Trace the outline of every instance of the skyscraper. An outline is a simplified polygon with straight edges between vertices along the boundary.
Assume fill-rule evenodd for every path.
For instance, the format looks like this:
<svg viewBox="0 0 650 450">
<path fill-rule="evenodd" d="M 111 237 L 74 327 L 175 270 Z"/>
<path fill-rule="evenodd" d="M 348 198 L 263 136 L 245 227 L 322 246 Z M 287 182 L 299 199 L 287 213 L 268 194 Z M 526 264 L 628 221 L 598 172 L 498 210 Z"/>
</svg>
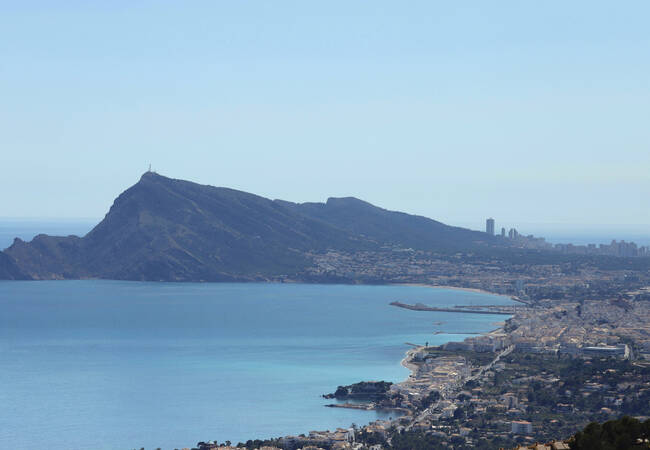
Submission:
<svg viewBox="0 0 650 450">
<path fill-rule="evenodd" d="M 501 229 L 501 237 L 505 238 L 506 236 L 506 230 L 503 226 Z"/>
<path fill-rule="evenodd" d="M 495 222 L 493 218 L 488 218 L 486 221 L 486 233 L 488 233 L 490 235 L 494 236 L 495 232 Z"/>
</svg>

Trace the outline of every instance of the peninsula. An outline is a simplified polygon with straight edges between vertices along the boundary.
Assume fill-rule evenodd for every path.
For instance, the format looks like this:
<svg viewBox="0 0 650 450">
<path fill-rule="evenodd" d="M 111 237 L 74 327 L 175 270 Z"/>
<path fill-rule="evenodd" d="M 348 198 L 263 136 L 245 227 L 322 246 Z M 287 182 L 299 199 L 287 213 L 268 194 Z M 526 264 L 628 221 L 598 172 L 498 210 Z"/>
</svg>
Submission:
<svg viewBox="0 0 650 450">
<path fill-rule="evenodd" d="M 476 307 L 465 305 L 443 308 L 397 302 L 392 305 L 424 313 L 431 311 L 473 314 L 506 314 L 512 316 L 500 330 L 437 347 L 418 345 L 408 351 L 403 363 L 412 373 L 406 381 L 394 384 L 364 381 L 340 388 L 326 397 L 348 402 L 332 404 L 339 407 L 388 409 L 405 414 L 395 420 L 374 422 L 359 429 L 342 429 L 242 444 L 248 448 L 274 446 L 289 449 L 311 446 L 323 448 L 469 448 L 474 447 L 495 448 L 571 435 L 592 420 L 608 420 L 621 414 L 645 415 L 650 397 L 650 257 L 558 252 L 554 249 L 530 247 L 530 242 L 449 226 L 428 218 L 386 210 L 354 198 L 330 198 L 324 203 L 296 203 L 269 199 L 236 190 L 206 186 L 148 172 L 117 198 L 105 217 L 86 237 L 37 235 L 30 243 L 18 239 L 0 254 L 0 279 L 72 279 L 91 278 L 162 281 L 246 281 L 415 284 L 480 290 L 514 297 L 517 305 Z M 199 448 L 216 448 L 219 444 L 202 442 Z"/>
<path fill-rule="evenodd" d="M 137 183 L 119 195 L 102 221 L 83 237 L 38 235 L 29 243 L 17 238 L 11 246 L 0 253 L 0 279 L 81 279 L 85 278 L 158 281 L 259 281 L 325 283 L 410 283 L 479 289 L 500 294 L 517 295 L 525 291 L 526 298 L 563 298 L 567 295 L 582 297 L 617 292 L 622 288 L 640 288 L 650 283 L 650 257 L 625 257 L 596 254 L 568 254 L 545 248 L 531 248 L 528 241 L 511 239 L 449 225 L 424 217 L 386 210 L 353 197 L 330 198 L 324 203 L 297 203 L 269 199 L 233 189 L 208 186 L 165 177 L 154 172 L 145 172 Z"/>
<path fill-rule="evenodd" d="M 146 172 L 137 183 L 117 198 L 103 220 L 84 237 L 71 236 L 61 237 L 38 235 L 30 243 L 17 239 L 0 256 L 0 279 L 69 279 L 92 278 L 161 281 L 350 281 L 350 277 L 319 272 L 316 260 L 330 252 L 377 252 L 394 249 L 412 249 L 452 252 L 480 247 L 503 246 L 496 238 L 480 232 L 449 226 L 428 218 L 385 210 L 355 198 L 329 198 L 326 203 L 296 203 L 269 199 L 233 189 L 213 187 L 165 177 L 153 172 Z"/>
</svg>

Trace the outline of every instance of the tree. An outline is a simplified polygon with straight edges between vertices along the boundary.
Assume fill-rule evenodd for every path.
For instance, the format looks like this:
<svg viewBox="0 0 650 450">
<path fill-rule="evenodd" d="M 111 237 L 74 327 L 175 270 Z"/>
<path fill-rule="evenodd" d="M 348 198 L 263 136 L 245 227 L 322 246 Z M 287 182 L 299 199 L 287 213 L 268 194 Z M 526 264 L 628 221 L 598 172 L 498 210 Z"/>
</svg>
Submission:
<svg viewBox="0 0 650 450">
<path fill-rule="evenodd" d="M 647 441 L 650 437 L 650 419 L 643 422 L 629 416 L 625 416 L 620 419 L 608 421 L 603 424 L 595 423 L 591 423 L 585 427 L 584 431 L 579 432 L 571 439 L 570 444 L 571 449 L 580 450 L 635 450 L 648 449 L 650 446 Z"/>
</svg>

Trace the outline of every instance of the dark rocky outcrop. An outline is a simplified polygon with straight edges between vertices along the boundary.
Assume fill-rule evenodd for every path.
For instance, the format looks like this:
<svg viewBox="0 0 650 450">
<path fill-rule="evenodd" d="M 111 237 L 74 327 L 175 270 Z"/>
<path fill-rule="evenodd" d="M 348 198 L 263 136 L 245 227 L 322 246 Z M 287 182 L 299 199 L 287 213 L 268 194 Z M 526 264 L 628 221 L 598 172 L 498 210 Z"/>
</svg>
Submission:
<svg viewBox="0 0 650 450">
<path fill-rule="evenodd" d="M 347 400 L 351 399 L 356 400 L 380 400 L 385 399 L 390 390 L 390 386 L 394 383 L 382 381 L 365 381 L 346 386 L 338 386 L 337 390 L 333 393 L 323 395 L 324 398 L 330 399 L 335 398 L 339 400 Z"/>
<path fill-rule="evenodd" d="M 354 251 L 376 249 L 385 245 L 397 245 L 419 249 L 469 248 L 496 244 L 494 238 L 486 234 L 449 226 L 423 217 L 385 210 L 354 198 L 331 198 L 325 203 L 309 203 L 301 204 L 269 199 L 232 189 L 213 187 L 165 177 L 152 172 L 146 172 L 137 183 L 118 197 L 103 220 L 85 237 L 56 237 L 40 235 L 28 243 L 18 239 L 2 255 L 8 268 L 0 273 L 0 278 L 6 279 L 20 275 L 37 279 L 101 278 L 110 279 L 182 281 L 246 281 L 274 279 L 284 277 L 298 279 L 311 262 L 309 253 L 333 249 Z"/>
</svg>

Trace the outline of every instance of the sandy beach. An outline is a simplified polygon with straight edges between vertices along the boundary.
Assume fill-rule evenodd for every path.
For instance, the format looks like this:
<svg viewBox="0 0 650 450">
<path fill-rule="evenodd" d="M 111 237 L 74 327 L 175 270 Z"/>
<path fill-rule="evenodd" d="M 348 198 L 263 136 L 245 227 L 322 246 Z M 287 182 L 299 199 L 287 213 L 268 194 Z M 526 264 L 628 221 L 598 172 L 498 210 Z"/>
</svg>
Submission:
<svg viewBox="0 0 650 450">
<path fill-rule="evenodd" d="M 398 283 L 394 285 L 403 286 L 407 286 L 424 287 L 438 289 L 445 289 L 462 291 L 478 293 L 504 297 L 516 302 L 524 303 L 515 296 L 505 294 L 501 294 L 488 291 L 476 288 L 469 288 L 453 286 L 441 285 L 433 285 L 421 283 Z"/>
<path fill-rule="evenodd" d="M 446 286 L 409 283 L 396 284 L 402 286 L 413 286 L 445 289 L 458 290 L 485 294 L 496 295 L 510 299 L 510 300 L 520 302 L 514 297 L 502 294 L 498 294 L 474 288 L 466 288 L 450 286 Z M 408 349 L 400 364 L 411 372 L 407 379 L 400 383 L 405 383 L 416 376 L 417 365 L 413 364 L 414 355 L 426 347 L 419 346 Z M 490 335 L 503 333 L 505 322 L 495 322 L 492 324 L 498 327 L 492 330 L 477 334 L 486 335 Z"/>
</svg>

